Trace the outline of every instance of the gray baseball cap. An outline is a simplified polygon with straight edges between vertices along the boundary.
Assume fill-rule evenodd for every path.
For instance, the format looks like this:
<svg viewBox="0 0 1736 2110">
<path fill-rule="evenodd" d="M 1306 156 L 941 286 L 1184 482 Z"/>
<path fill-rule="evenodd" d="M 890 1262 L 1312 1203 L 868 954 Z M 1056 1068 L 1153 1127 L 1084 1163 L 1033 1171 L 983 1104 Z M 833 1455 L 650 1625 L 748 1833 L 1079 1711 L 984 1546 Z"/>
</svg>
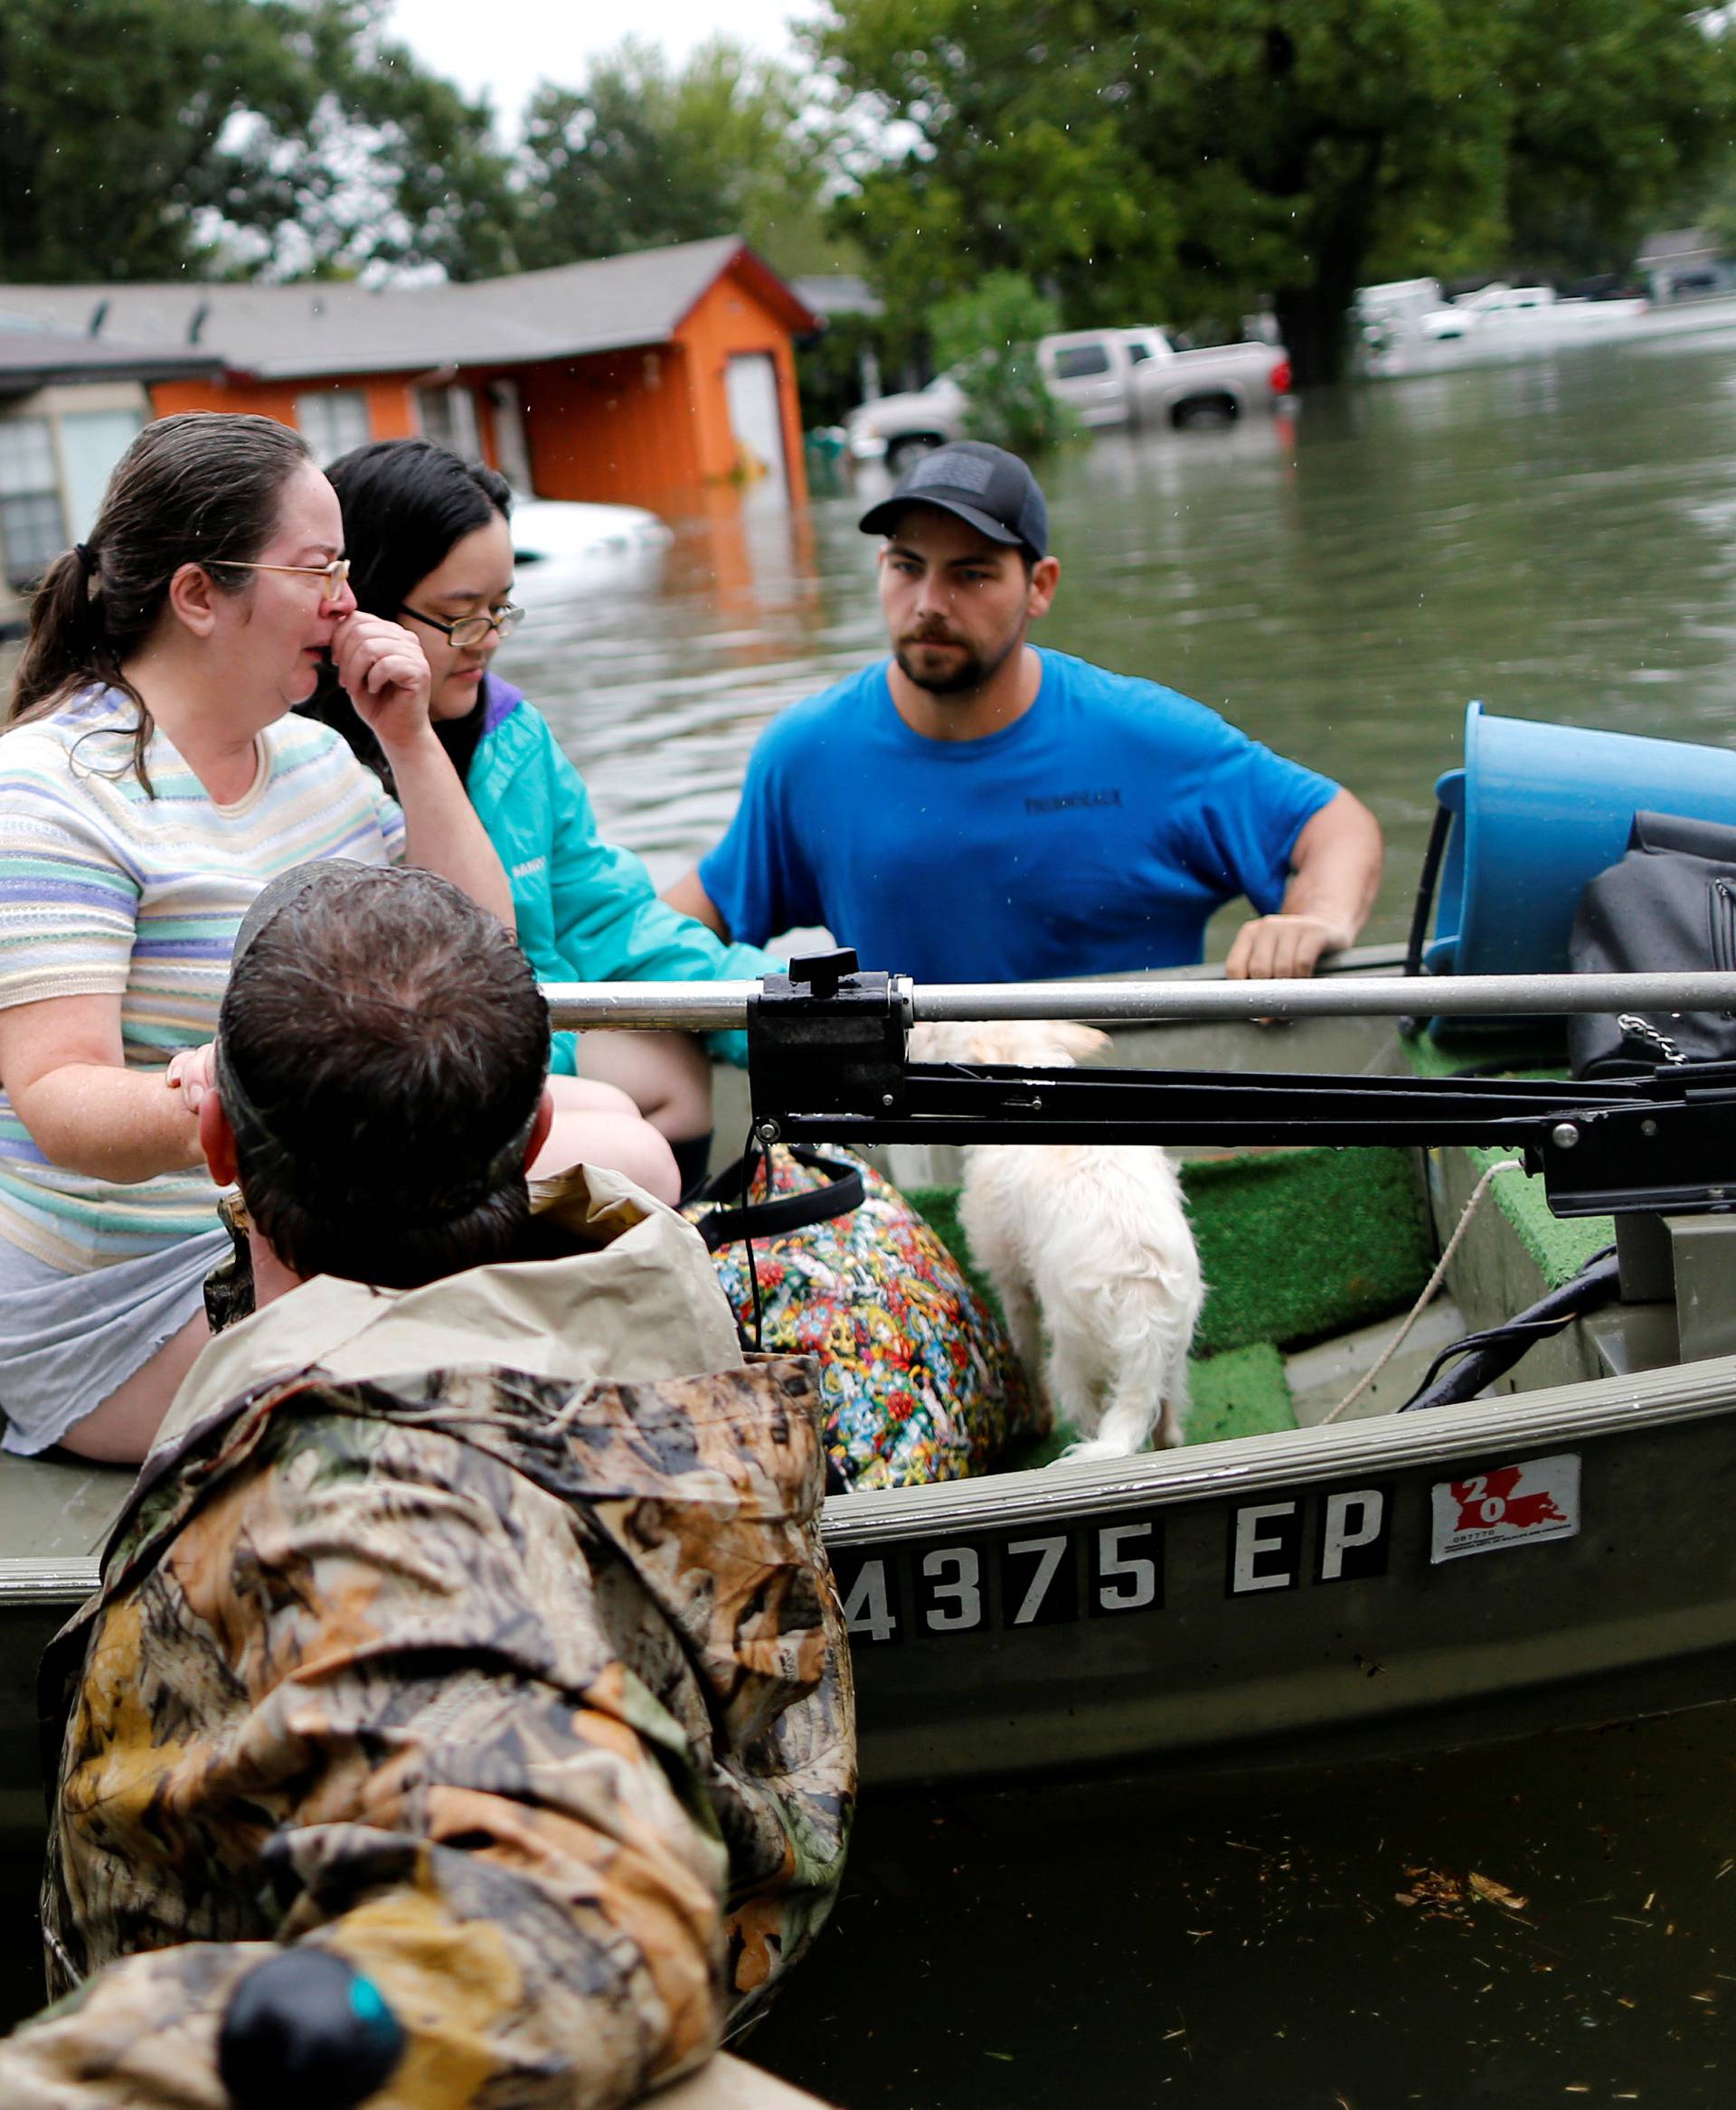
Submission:
<svg viewBox="0 0 1736 2110">
<path fill-rule="evenodd" d="M 963 520 L 994 542 L 1024 548 L 1035 559 L 1047 554 L 1048 523 L 1044 496 L 1028 465 L 1012 453 L 986 442 L 959 440 L 922 455 L 901 477 L 892 491 L 863 516 L 859 524 L 863 532 L 892 533 L 901 516 L 912 504 L 934 505 Z"/>
</svg>

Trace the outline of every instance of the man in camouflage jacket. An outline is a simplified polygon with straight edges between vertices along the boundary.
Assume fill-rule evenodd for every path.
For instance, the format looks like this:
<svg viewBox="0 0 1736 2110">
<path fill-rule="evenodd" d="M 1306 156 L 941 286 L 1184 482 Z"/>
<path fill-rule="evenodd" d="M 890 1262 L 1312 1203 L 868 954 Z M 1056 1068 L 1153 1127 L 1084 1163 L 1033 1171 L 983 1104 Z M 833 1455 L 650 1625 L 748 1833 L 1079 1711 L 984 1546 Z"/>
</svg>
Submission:
<svg viewBox="0 0 1736 2110">
<path fill-rule="evenodd" d="M 388 2077 L 365 2099 L 383 2110 L 570 2110 L 622 2103 L 696 2064 L 758 2008 L 826 1917 L 840 1871 L 855 1775 L 847 1659 L 816 1526 L 823 1471 L 812 1366 L 796 1359 L 744 1359 L 702 1246 L 686 1226 L 608 1173 L 577 1174 L 529 1229 L 569 1257 L 487 1264 L 391 1290 L 307 1266 L 324 1209 L 384 1172 L 341 1116 L 315 1049 L 249 1056 L 249 1000 L 293 957 L 327 985 L 391 979 L 410 942 L 393 909 L 426 906 L 429 875 L 374 874 L 306 887 L 262 918 L 224 1006 L 217 1087 L 201 1113 L 216 1172 L 239 1170 L 262 1308 L 211 1344 L 176 1399 L 106 1555 L 101 1589 L 55 1644 L 67 1704 L 44 1907 L 52 1974 L 68 1997 L 0 2046 L 0 2099 L 12 2110 L 229 2105 L 236 1989 L 287 1946 L 341 1957 L 400 2030 Z M 467 984 L 453 1034 L 474 1043 L 528 980 L 462 909 L 439 901 L 460 935 L 391 1000 L 427 1039 L 431 989 Z M 477 1182 L 458 1177 L 445 1154 L 431 1203 L 473 1230 Z M 476 1144 L 493 1180 L 504 1131 L 521 1166 L 536 1132 L 511 1108 Z M 345 1137 L 344 1174 L 303 1175 L 324 1135 Z M 381 1272 L 403 1272 L 383 1213 L 367 1232 Z M 279 1209 L 273 1177 L 313 1198 L 301 1216 Z M 425 1208 L 410 1268 L 428 1274 Z M 399 1137 L 399 1186 L 419 1137 Z M 295 1110 L 272 1080 L 297 1077 Z"/>
</svg>

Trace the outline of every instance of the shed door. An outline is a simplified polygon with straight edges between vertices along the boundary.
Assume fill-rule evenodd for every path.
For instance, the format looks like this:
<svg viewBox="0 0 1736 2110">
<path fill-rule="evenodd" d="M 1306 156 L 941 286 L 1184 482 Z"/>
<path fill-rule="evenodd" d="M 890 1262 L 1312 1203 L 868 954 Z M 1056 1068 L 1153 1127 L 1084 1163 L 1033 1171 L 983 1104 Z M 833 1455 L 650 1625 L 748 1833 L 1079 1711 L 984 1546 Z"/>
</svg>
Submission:
<svg viewBox="0 0 1736 2110">
<path fill-rule="evenodd" d="M 769 353 L 730 355 L 726 374 L 727 399 L 732 432 L 740 447 L 778 488 L 788 492 L 776 362 Z"/>
</svg>

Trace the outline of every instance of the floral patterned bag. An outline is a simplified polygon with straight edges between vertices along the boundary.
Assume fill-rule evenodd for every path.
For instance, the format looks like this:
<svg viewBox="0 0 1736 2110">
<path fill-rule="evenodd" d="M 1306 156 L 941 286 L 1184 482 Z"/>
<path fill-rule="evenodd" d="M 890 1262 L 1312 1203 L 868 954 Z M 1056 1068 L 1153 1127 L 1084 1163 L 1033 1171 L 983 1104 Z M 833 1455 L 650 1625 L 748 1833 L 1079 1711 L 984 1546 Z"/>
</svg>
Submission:
<svg viewBox="0 0 1736 2110">
<path fill-rule="evenodd" d="M 815 1354 L 820 1361 L 827 1450 L 844 1488 L 866 1490 L 964 1476 L 994 1469 L 1014 1440 L 1043 1433 L 1043 1422 L 999 1319 L 973 1290 L 947 1246 L 892 1185 L 854 1155 L 780 1145 L 758 1161 L 745 1207 L 724 1206 L 743 1195 L 741 1163 L 716 1175 L 685 1210 L 703 1236 L 745 1338 L 771 1352 Z M 757 1289 L 760 1338 L 753 1342 Z"/>
</svg>

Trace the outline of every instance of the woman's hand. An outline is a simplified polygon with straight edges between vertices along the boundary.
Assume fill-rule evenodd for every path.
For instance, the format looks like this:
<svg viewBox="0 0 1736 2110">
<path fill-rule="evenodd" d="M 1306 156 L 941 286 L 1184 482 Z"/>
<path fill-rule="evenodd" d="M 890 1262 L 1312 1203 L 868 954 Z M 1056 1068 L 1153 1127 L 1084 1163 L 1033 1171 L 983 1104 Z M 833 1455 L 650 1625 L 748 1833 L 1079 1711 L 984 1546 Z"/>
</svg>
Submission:
<svg viewBox="0 0 1736 2110">
<path fill-rule="evenodd" d="M 172 1058 L 165 1073 L 165 1083 L 170 1089 L 178 1091 L 187 1112 L 196 1116 L 205 1094 L 215 1088 L 214 1042 L 208 1042 L 192 1049 L 182 1050 Z"/>
<path fill-rule="evenodd" d="M 430 672 L 420 641 L 405 628 L 388 620 L 357 611 L 341 621 L 333 635 L 332 652 L 338 676 L 360 715 L 387 752 L 415 741 L 429 730 Z"/>
</svg>

